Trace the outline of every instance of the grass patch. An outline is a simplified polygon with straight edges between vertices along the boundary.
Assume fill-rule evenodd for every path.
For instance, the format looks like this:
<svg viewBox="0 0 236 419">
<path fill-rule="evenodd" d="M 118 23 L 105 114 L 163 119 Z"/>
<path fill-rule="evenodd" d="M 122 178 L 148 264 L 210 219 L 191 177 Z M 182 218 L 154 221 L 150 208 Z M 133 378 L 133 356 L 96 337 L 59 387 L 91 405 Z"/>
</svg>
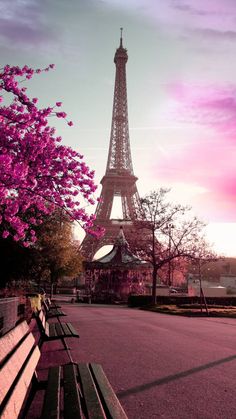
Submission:
<svg viewBox="0 0 236 419">
<path fill-rule="evenodd" d="M 201 312 L 201 306 L 196 304 L 192 305 L 183 305 L 179 306 L 171 304 L 172 305 L 160 305 L 148 305 L 140 308 L 141 310 L 145 310 L 155 312 L 174 315 L 191 316 L 205 316 L 207 315 L 204 305 Z M 208 306 L 208 317 L 225 317 L 236 318 L 236 307 L 232 306 Z"/>
</svg>

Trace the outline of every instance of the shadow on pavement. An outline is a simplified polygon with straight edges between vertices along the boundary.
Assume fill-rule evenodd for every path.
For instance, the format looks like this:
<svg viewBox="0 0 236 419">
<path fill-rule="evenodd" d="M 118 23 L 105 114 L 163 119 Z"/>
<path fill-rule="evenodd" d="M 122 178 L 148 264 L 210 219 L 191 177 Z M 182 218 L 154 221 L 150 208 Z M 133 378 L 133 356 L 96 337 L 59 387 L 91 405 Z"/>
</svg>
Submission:
<svg viewBox="0 0 236 419">
<path fill-rule="evenodd" d="M 180 378 L 186 377 L 194 373 L 196 373 L 202 371 L 206 369 L 215 367 L 215 366 L 229 362 L 230 362 L 236 359 L 236 355 L 231 355 L 233 356 L 228 357 L 199 366 L 176 374 L 161 378 L 152 382 L 140 385 L 124 391 L 117 392 L 117 397 L 122 398 L 132 394 L 147 390 L 155 386 L 161 385 L 162 384 L 166 384 L 174 380 L 176 380 Z"/>
</svg>

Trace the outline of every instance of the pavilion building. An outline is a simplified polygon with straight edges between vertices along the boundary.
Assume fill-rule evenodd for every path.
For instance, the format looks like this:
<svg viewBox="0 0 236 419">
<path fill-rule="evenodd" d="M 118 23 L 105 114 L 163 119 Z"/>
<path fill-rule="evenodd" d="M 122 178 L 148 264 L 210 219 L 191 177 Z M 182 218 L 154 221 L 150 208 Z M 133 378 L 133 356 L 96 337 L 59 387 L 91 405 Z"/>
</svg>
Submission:
<svg viewBox="0 0 236 419">
<path fill-rule="evenodd" d="M 96 260 L 84 262 L 85 272 L 85 283 L 88 293 L 92 295 L 92 300 L 113 301 L 127 301 L 129 295 L 134 293 L 137 294 L 144 294 L 147 282 L 150 282 L 151 274 L 151 264 L 142 260 L 132 253 L 126 240 L 122 226 L 121 225 L 119 232 L 112 249 L 108 254 Z"/>
</svg>

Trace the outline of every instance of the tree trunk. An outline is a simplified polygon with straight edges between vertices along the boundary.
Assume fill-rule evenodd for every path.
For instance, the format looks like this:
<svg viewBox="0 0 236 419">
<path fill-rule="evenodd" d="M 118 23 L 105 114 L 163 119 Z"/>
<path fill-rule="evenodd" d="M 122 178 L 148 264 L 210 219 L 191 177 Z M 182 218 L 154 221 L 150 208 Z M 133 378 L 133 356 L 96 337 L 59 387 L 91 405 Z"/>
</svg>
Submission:
<svg viewBox="0 0 236 419">
<path fill-rule="evenodd" d="M 155 305 L 156 303 L 156 293 L 157 277 L 157 269 L 155 266 L 153 269 L 152 276 L 153 280 L 152 289 L 152 304 Z"/>
<path fill-rule="evenodd" d="M 56 282 L 56 277 L 55 273 L 51 271 L 50 280 L 51 284 L 50 289 L 50 298 L 51 300 L 53 296 L 54 286 Z"/>
</svg>

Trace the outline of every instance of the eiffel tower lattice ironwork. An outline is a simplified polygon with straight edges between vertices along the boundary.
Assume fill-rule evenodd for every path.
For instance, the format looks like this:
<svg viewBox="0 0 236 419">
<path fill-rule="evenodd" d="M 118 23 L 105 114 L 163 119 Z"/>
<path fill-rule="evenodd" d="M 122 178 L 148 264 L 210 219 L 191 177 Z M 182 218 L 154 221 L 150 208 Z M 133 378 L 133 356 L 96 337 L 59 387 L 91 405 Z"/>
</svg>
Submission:
<svg viewBox="0 0 236 419">
<path fill-rule="evenodd" d="M 96 252 L 103 246 L 109 244 L 113 244 L 117 236 L 119 225 L 124 225 L 126 234 L 131 230 L 136 210 L 140 205 L 140 200 L 136 184 L 138 178 L 134 176 L 131 155 L 129 135 L 127 99 L 126 74 L 126 65 L 128 58 L 127 50 L 123 47 L 122 28 L 121 30 L 120 44 L 115 53 L 114 60 L 116 67 L 112 120 L 109 151 L 107 163 L 106 172 L 101 181 L 102 189 L 99 202 L 95 211 L 96 219 L 95 224 L 99 225 L 105 228 L 105 233 L 102 238 L 97 239 L 87 233 L 81 245 L 82 252 L 88 259 L 92 259 Z M 115 196 L 119 196 L 121 198 L 123 218 L 118 220 L 110 219 L 113 201 Z"/>
</svg>

